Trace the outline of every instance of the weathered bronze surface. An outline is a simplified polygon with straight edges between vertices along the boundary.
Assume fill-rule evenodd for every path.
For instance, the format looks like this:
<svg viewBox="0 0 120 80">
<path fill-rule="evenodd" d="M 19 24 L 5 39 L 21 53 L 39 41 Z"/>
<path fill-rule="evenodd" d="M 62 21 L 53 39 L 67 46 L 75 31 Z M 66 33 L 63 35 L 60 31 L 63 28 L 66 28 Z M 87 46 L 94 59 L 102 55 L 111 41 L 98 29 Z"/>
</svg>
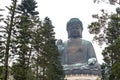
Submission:
<svg viewBox="0 0 120 80">
<path fill-rule="evenodd" d="M 96 74 L 96 75 L 100 74 L 100 65 L 99 65 L 97 60 L 96 57 L 96 56 L 92 43 L 86 40 L 83 40 L 82 37 L 83 26 L 81 21 L 77 18 L 73 18 L 69 20 L 67 24 L 67 29 L 66 29 L 68 33 L 68 40 L 64 42 L 61 41 L 63 40 L 58 40 L 57 44 L 59 52 L 60 52 L 61 56 L 61 62 L 65 71 L 66 74 L 83 74 L 83 73 L 87 74 L 91 73 L 89 74 Z"/>
</svg>

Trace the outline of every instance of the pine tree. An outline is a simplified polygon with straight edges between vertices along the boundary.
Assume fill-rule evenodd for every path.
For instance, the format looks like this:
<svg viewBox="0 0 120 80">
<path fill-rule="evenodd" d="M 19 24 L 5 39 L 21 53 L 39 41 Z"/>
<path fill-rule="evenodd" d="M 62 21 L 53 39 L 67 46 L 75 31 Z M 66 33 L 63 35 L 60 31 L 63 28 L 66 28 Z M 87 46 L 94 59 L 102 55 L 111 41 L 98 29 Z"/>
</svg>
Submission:
<svg viewBox="0 0 120 80">
<path fill-rule="evenodd" d="M 14 46 L 17 48 L 16 55 L 18 55 L 17 62 L 13 64 L 13 68 L 12 69 L 14 73 L 12 74 L 14 74 L 14 78 L 17 80 L 30 80 L 30 79 L 32 80 L 32 76 L 29 75 L 32 75 L 32 72 L 30 68 L 30 63 L 32 47 L 32 42 L 31 44 L 32 37 L 32 33 L 33 33 L 32 29 L 34 29 L 35 25 L 34 19 L 36 19 L 38 12 L 34 10 L 36 9 L 34 8 L 38 7 L 36 6 L 36 2 L 33 0 L 22 0 L 21 4 L 17 6 L 19 7 L 17 9 L 18 11 L 21 15 L 19 17 L 18 25 L 16 27 L 18 31 L 17 32 L 15 43 L 18 46 Z M 17 72 L 16 70 L 17 68 Z"/>
<path fill-rule="evenodd" d="M 18 6 L 18 10 L 21 11 L 22 14 L 28 16 L 32 15 L 33 16 L 38 14 L 38 12 L 34 10 L 37 8 L 36 4 L 37 4 L 35 0 L 22 0 L 21 5 Z"/>
<path fill-rule="evenodd" d="M 22 15 L 20 19 L 22 20 L 18 23 L 20 24 L 17 26 L 19 30 L 18 32 L 19 34 L 20 35 L 16 36 L 16 43 L 18 51 L 16 53 L 18 56 L 17 62 L 18 63 L 14 64 L 15 72 L 14 70 L 15 74 L 14 72 L 15 76 L 14 74 L 15 79 L 19 80 L 23 79 L 21 80 L 27 80 L 27 77 L 28 65 L 29 67 L 28 62 L 28 58 L 30 47 L 29 46 L 31 37 L 30 36 L 31 32 L 30 34 L 30 28 L 29 28 L 31 25 L 31 21 L 27 18 L 29 17 L 23 16 Z M 16 70 L 17 68 L 17 72 Z"/>
<path fill-rule="evenodd" d="M 0 22 L 4 19 L 2 18 L 3 16 L 1 13 L 0 16 Z M 4 9 L 0 9 L 0 11 L 4 11 Z"/>
<path fill-rule="evenodd" d="M 53 30 L 54 26 L 53 28 L 52 23 L 51 21 L 47 16 L 44 21 L 43 27 L 42 31 L 43 29 L 44 44 L 44 45 L 43 49 L 44 53 L 43 55 L 45 60 L 46 66 L 44 71 L 43 69 L 44 73 L 43 71 L 44 75 L 42 76 L 46 75 L 46 79 L 49 80 L 56 80 L 57 77 L 57 80 L 62 80 L 64 76 L 63 72 L 62 67 L 59 60 L 60 60 L 59 57 L 59 53 L 57 49 L 57 47 L 55 43 L 56 40 L 54 35 L 55 33 Z"/>
<path fill-rule="evenodd" d="M 4 28 L 3 25 L 0 25 L 0 80 L 2 80 L 4 78 L 2 76 L 3 75 L 3 58 L 4 58 L 4 51 L 3 51 L 4 50 L 3 43 L 5 42 L 2 40 L 3 36 L 2 33 L 4 32 L 4 29 L 3 29 Z M 2 14 L 0 14 L 0 23 L 3 22 L 4 19 Z M 3 9 L 0 9 L 0 11 L 3 11 Z M 1 32 L 3 32 L 1 33 Z"/>
<path fill-rule="evenodd" d="M 64 76 L 61 64 L 59 60 L 59 55 L 55 42 L 56 41 L 54 35 L 55 34 L 53 30 L 54 27 L 53 27 L 51 22 L 49 18 L 47 16 L 42 24 L 41 20 L 35 30 L 33 35 L 34 35 L 33 39 L 32 43 L 33 41 L 32 47 L 33 45 L 34 52 L 34 56 L 32 60 L 34 64 L 33 64 L 35 71 L 34 70 L 35 79 L 38 80 L 55 80 L 57 78 L 58 80 L 62 80 L 64 77 Z"/>
<path fill-rule="evenodd" d="M 4 30 L 2 29 L 4 29 L 3 25 L 0 25 L 0 54 L 1 52 L 0 57 L 0 65 L 2 65 L 2 61 L 3 55 L 4 55 L 2 51 L 3 49 L 3 45 L 2 45 L 4 41 L 2 39 L 3 37 L 2 32 L 4 32 Z M 0 23 L 4 22 L 3 21 L 3 16 L 4 15 L 0 14 Z M 3 11 L 3 9 L 0 9 L 0 11 Z"/>
<path fill-rule="evenodd" d="M 43 52 L 44 53 L 43 51 L 44 41 L 42 33 L 42 27 L 41 29 L 42 25 L 42 23 L 43 22 L 39 21 L 39 18 L 37 21 L 38 23 L 35 29 L 34 30 L 32 40 L 33 52 L 34 52 L 31 62 L 32 60 L 32 66 L 33 66 L 35 67 L 31 67 L 35 69 L 34 72 L 34 76 L 35 80 L 43 80 L 44 79 L 43 74 L 43 69 L 45 65 L 43 62 L 44 62 Z"/>
<path fill-rule="evenodd" d="M 15 18 L 16 18 L 15 14 L 16 16 L 16 8 L 17 4 L 16 6 L 17 0 L 12 0 L 12 4 L 10 5 L 11 6 L 6 8 L 9 10 L 9 15 L 8 15 L 6 20 L 4 22 L 6 26 L 2 26 L 3 29 L 1 37 L 2 37 L 1 41 L 2 39 L 1 43 L 2 41 L 2 47 L 1 45 L 0 49 L 3 49 L 0 51 L 2 55 L 3 53 L 4 55 L 3 59 L 4 61 L 4 66 L 3 69 L 4 67 L 3 73 L 4 71 L 3 76 L 3 80 L 7 80 L 8 78 L 8 71 L 9 73 L 8 69 L 8 65 L 9 67 L 8 63 L 11 56 L 10 57 L 10 52 L 12 41 L 11 42 L 12 36 L 12 32 L 16 23 Z"/>
</svg>

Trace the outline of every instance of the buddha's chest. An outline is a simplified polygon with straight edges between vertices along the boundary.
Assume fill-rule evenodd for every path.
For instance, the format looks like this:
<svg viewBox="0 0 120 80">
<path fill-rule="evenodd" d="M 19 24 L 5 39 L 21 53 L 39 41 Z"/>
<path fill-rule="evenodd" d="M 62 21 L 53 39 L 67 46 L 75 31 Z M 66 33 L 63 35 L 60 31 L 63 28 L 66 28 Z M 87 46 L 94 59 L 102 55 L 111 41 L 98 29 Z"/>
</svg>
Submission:
<svg viewBox="0 0 120 80">
<path fill-rule="evenodd" d="M 82 45 L 81 42 L 69 42 L 67 45 L 66 54 L 65 52 L 67 61 L 68 65 L 69 64 L 81 63 L 85 63 L 87 59 L 86 60 L 87 56 L 87 51 L 86 53 L 87 49 L 86 51 L 86 46 Z"/>
<path fill-rule="evenodd" d="M 79 40 L 79 42 L 77 41 L 73 41 L 75 42 L 72 41 L 70 42 L 68 42 L 66 49 L 67 53 L 72 55 L 73 54 L 80 52 L 82 52 L 84 47 Z"/>
</svg>

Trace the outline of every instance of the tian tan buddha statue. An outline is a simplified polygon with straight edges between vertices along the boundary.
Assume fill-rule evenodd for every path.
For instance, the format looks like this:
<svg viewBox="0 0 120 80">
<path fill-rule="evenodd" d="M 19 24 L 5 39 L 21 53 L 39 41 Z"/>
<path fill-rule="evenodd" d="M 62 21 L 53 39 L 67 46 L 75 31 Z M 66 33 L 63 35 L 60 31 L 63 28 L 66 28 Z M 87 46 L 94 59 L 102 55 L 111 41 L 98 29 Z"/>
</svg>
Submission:
<svg viewBox="0 0 120 80">
<path fill-rule="evenodd" d="M 67 28 L 66 29 L 68 33 L 68 40 L 64 42 L 61 39 L 57 41 L 57 43 L 58 49 L 61 55 L 61 63 L 63 66 L 64 71 L 65 69 L 65 74 L 74 74 L 81 73 L 84 74 L 82 73 L 90 74 L 88 73 L 93 74 L 99 74 L 98 70 L 99 72 L 100 70 L 100 65 L 99 65 L 97 60 L 96 57 L 94 49 L 91 43 L 92 42 L 87 41 L 82 39 L 82 35 L 83 27 L 82 22 L 77 18 L 73 18 L 69 20 L 67 24 Z M 95 69 L 96 71 L 96 72 L 94 71 Z M 92 72 L 93 71 L 95 72 Z"/>
</svg>

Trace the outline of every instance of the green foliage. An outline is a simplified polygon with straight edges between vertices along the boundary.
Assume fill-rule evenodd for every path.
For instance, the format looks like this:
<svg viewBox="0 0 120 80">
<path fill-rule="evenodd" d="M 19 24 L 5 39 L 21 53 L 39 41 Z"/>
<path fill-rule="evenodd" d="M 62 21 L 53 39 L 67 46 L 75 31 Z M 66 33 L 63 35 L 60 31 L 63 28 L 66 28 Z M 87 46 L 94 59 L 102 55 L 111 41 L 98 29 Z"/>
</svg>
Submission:
<svg viewBox="0 0 120 80">
<path fill-rule="evenodd" d="M 32 73 L 31 69 L 30 64 L 31 59 L 30 61 L 31 58 L 32 42 L 31 43 L 32 37 L 32 33 L 33 33 L 32 29 L 34 28 L 35 24 L 34 19 L 37 14 L 35 14 L 36 2 L 33 0 L 23 0 L 21 4 L 18 7 L 18 11 L 24 14 L 19 15 L 18 19 L 19 19 L 16 26 L 16 30 L 17 30 L 15 34 L 16 34 L 14 39 L 12 40 L 15 42 L 12 46 L 16 48 L 16 51 L 13 51 L 14 54 L 18 56 L 16 62 L 15 64 L 14 62 L 13 69 L 12 67 L 14 78 L 17 80 L 28 80 L 33 79 L 33 76 L 30 76 L 34 74 Z M 19 71 L 14 71 L 17 70 Z M 30 74 L 31 72 L 31 75 Z"/>
<path fill-rule="evenodd" d="M 21 11 L 22 14 L 25 15 L 30 16 L 31 15 L 33 16 L 38 14 L 38 12 L 34 10 L 37 8 L 36 4 L 37 4 L 35 0 L 22 0 L 21 5 L 18 5 L 18 10 Z M 30 15 L 29 15 L 29 14 L 30 14 Z"/>
<path fill-rule="evenodd" d="M 17 70 L 16 69 L 19 71 L 15 73 L 14 71 L 15 76 L 14 74 L 14 76 L 16 80 L 21 80 L 19 79 L 26 80 L 27 80 L 27 72 L 29 67 L 27 66 L 29 66 L 28 62 L 29 58 L 28 60 L 29 56 L 28 58 L 29 54 L 30 53 L 28 53 L 30 48 L 28 44 L 30 44 L 29 39 L 31 39 L 30 36 L 29 25 L 30 27 L 29 23 L 30 21 L 26 18 L 28 17 L 23 17 L 25 16 L 21 17 L 21 22 L 19 24 L 19 29 L 18 27 L 19 31 L 18 30 L 19 35 L 17 36 L 16 37 L 16 43 L 14 44 L 18 45 L 14 47 L 17 47 L 17 52 L 14 53 L 17 55 L 18 55 L 18 59 L 16 61 L 18 62 L 13 66 L 17 66 L 13 69 Z"/>
<path fill-rule="evenodd" d="M 92 34 L 94 34 L 94 36 L 93 40 L 97 42 L 99 42 L 97 43 L 101 46 L 104 42 L 107 42 L 106 37 L 107 32 L 108 22 L 110 18 L 109 19 L 110 15 L 107 13 L 108 12 L 102 9 L 101 12 L 102 12 L 101 15 L 95 14 L 91 16 L 95 19 L 97 20 L 93 22 L 89 25 L 88 26 L 89 32 Z"/>
<path fill-rule="evenodd" d="M 24 65 L 24 64 L 19 65 L 21 64 L 13 64 L 12 68 L 12 72 L 14 73 L 12 73 L 15 79 L 16 80 L 27 80 L 25 74 L 26 76 L 26 69 Z M 24 66 L 24 70 L 23 68 Z"/>
<path fill-rule="evenodd" d="M 104 62 L 101 66 L 101 72 L 102 78 L 100 79 L 104 80 L 108 80 L 106 78 L 107 75 L 106 74 L 107 69 L 106 71 L 106 64 Z"/>
<path fill-rule="evenodd" d="M 116 62 L 116 64 L 115 62 L 112 68 L 112 72 L 115 76 L 115 79 L 113 80 L 120 80 L 120 75 L 119 77 L 120 73 L 120 70 L 119 72 L 120 68 L 120 62 Z"/>
<path fill-rule="evenodd" d="M 60 80 L 64 78 L 64 76 L 61 64 L 60 65 L 59 53 L 57 49 L 57 47 L 55 43 L 56 40 L 55 39 L 54 33 L 55 34 L 53 30 L 54 26 L 53 28 L 51 21 L 47 16 L 44 21 L 43 27 L 42 31 L 43 29 L 42 33 L 43 32 L 44 39 L 45 43 L 43 49 L 45 52 L 44 56 L 47 60 L 46 65 L 47 63 L 46 70 L 46 75 L 47 75 L 46 79 L 49 80 L 56 80 L 57 77 L 57 80 Z"/>
<path fill-rule="evenodd" d="M 3 77 L 3 71 L 2 73 L 3 69 L 3 66 L 0 66 L 0 80 L 4 79 L 3 78 L 2 75 Z"/>
<path fill-rule="evenodd" d="M 90 33 L 95 35 L 94 40 L 95 40 L 100 44 L 98 45 L 102 45 L 105 42 L 107 44 L 107 48 L 106 46 L 102 53 L 104 57 L 104 60 L 107 65 L 106 64 L 107 72 L 103 74 L 107 75 L 108 75 L 108 80 L 119 80 L 119 77 L 116 75 L 114 74 L 119 74 L 120 76 L 120 74 L 116 71 L 120 69 L 117 67 L 116 66 L 119 61 L 120 61 L 119 56 L 120 58 L 119 52 L 120 54 L 120 31 L 119 33 L 120 27 L 120 17 L 119 10 L 120 10 L 118 7 L 116 10 L 116 13 L 109 15 L 103 11 L 101 12 L 103 12 L 101 16 L 97 16 L 99 15 L 95 16 L 95 15 L 92 17 L 97 18 L 98 21 L 90 23 L 92 24 L 88 26 Z M 104 75 L 102 76 L 106 77 Z"/>
<path fill-rule="evenodd" d="M 2 33 L 5 31 L 3 25 L 0 25 L 0 65 L 3 64 L 4 51 L 4 48 L 3 43 L 4 45 L 3 37 Z M 2 23 L 4 19 L 2 14 L 0 14 L 0 23 Z M 0 9 L 0 11 L 3 11 L 3 9 Z"/>
<path fill-rule="evenodd" d="M 120 34 L 119 29 L 120 31 L 120 18 L 119 16 L 118 18 L 119 14 L 115 14 L 111 15 L 110 19 L 112 20 L 108 23 L 107 34 L 106 32 L 107 36 L 106 37 L 108 42 L 107 43 L 113 44 L 118 37 L 119 39 Z"/>
<path fill-rule="evenodd" d="M 16 5 L 17 0 L 12 0 L 12 5 L 9 7 L 6 8 L 9 10 L 9 14 L 5 21 L 3 22 L 7 25 L 5 26 L 1 26 L 2 30 L 0 32 L 2 32 L 2 36 L 0 33 L 0 61 L 1 63 L 4 59 L 4 67 L 4 73 L 2 72 L 2 73 L 0 72 L 0 77 L 1 79 L 1 74 L 3 73 L 4 74 L 3 80 L 7 80 L 9 76 L 7 75 L 13 76 L 15 80 L 57 80 L 64 80 L 64 75 L 62 67 L 60 61 L 59 57 L 59 53 L 57 47 L 55 43 L 56 39 L 55 38 L 55 33 L 53 29 L 54 28 L 51 21 L 47 16 L 43 22 L 42 22 L 37 15 L 39 13 L 34 9 L 37 8 L 35 0 L 22 0 L 21 4 L 16 8 L 17 4 Z M 9 65 L 8 63 L 10 59 L 11 60 L 12 66 L 8 70 Z M 1 71 L 1 67 L 0 66 L 0 71 Z"/>
<path fill-rule="evenodd" d="M 94 3 L 98 3 L 103 2 L 108 3 L 112 5 L 114 5 L 119 4 L 120 6 L 120 1 L 118 0 L 93 0 Z"/>
<path fill-rule="evenodd" d="M 12 3 L 9 8 L 8 6 L 7 8 L 9 11 L 9 13 L 7 17 L 4 22 L 6 26 L 2 26 L 3 30 L 2 32 L 4 32 L 2 34 L 4 35 L 1 35 L 2 39 L 1 40 L 1 50 L 2 48 L 1 53 L 4 54 L 4 57 L 2 58 L 4 62 L 4 68 L 3 66 L 4 70 L 3 75 L 3 80 L 7 80 L 8 78 L 8 68 L 9 64 L 8 66 L 9 63 L 8 63 L 11 56 L 10 55 L 11 44 L 12 44 L 11 40 L 12 36 L 12 32 L 14 28 L 15 24 L 16 6 L 17 6 L 16 3 L 17 5 L 17 0 L 11 0 L 12 2 Z"/>
<path fill-rule="evenodd" d="M 0 14 L 0 22 L 5 18 L 2 18 L 3 16 L 4 15 Z M 4 11 L 4 9 L 0 9 L 0 11 Z"/>
<path fill-rule="evenodd" d="M 113 64 L 111 68 L 111 71 L 114 76 L 114 80 L 120 80 L 120 75 L 119 77 L 120 73 L 119 71 L 120 69 L 120 57 L 119 59 L 120 55 L 119 52 L 120 54 L 120 38 L 118 38 L 111 46 L 112 50 L 111 48 L 111 52 L 115 55 L 111 56 L 113 61 Z"/>
</svg>

